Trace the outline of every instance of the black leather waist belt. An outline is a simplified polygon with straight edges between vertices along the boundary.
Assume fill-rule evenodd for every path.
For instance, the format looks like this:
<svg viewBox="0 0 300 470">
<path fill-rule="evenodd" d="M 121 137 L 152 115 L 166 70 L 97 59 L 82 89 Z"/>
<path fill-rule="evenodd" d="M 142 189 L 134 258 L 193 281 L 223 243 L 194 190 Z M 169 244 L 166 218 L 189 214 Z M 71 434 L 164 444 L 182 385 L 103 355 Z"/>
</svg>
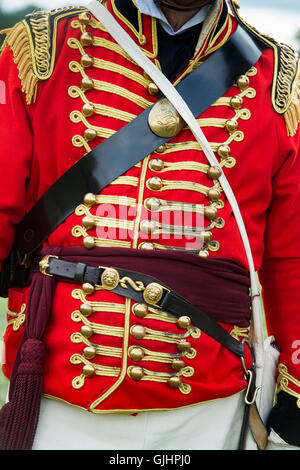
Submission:
<svg viewBox="0 0 300 470">
<path fill-rule="evenodd" d="M 244 345 L 234 338 L 222 327 L 215 321 L 158 280 L 150 276 L 140 273 L 112 267 L 93 267 L 81 262 L 76 263 L 59 259 L 57 256 L 47 255 L 40 259 L 35 259 L 32 268 L 33 272 L 39 271 L 44 275 L 49 276 L 53 276 L 58 280 L 81 284 L 83 291 L 91 293 L 98 287 L 132 299 L 137 302 L 157 308 L 169 312 L 177 317 L 188 316 L 193 324 L 220 343 L 240 358 L 244 358 Z"/>
</svg>

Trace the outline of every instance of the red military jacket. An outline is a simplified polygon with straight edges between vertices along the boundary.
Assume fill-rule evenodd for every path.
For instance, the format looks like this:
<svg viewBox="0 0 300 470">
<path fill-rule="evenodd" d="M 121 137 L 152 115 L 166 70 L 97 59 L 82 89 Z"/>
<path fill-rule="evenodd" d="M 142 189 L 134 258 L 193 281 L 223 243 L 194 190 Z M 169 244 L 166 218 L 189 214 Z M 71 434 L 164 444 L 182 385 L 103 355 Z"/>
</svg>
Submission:
<svg viewBox="0 0 300 470">
<path fill-rule="evenodd" d="M 1 124 L 0 131 L 1 146 L 0 201 L 1 216 L 0 259 L 5 259 L 12 246 L 15 228 L 29 209 L 60 176 L 86 153 L 113 134 L 158 100 L 158 89 L 106 31 L 99 21 L 82 10 L 67 8 L 57 11 L 36 13 L 7 32 L 0 63 L 0 79 L 6 89 L 5 102 L 0 105 Z M 265 38 L 269 45 L 257 63 L 229 90 L 197 119 L 217 156 L 237 198 L 244 220 L 262 286 L 268 333 L 274 335 L 281 352 L 277 388 L 300 401 L 299 343 L 300 331 L 298 294 L 300 285 L 299 262 L 299 226 L 295 220 L 300 210 L 299 108 L 299 88 L 298 63 L 295 53 L 288 46 L 280 46 Z M 194 326 L 181 326 L 170 316 L 151 311 L 143 318 L 137 317 L 134 302 L 107 291 L 97 291 L 89 296 L 80 286 L 61 282 L 56 286 L 50 322 L 45 335 L 46 355 L 44 390 L 45 395 L 97 413 L 174 409 L 226 397 L 245 389 L 246 381 L 239 359 Z M 187 204 L 194 217 L 197 211 L 195 207 L 202 206 L 206 230 L 200 256 L 228 258 L 248 268 L 244 249 L 232 210 L 200 147 L 186 127 L 181 133 L 118 178 L 96 195 L 89 195 L 65 221 L 44 241 L 44 246 L 84 246 L 88 251 L 95 246 L 127 248 L 139 250 L 190 249 L 190 238 L 166 231 L 164 214 L 178 204 Z M 206 22 L 193 57 L 173 83 L 178 83 L 228 40 L 237 27 L 237 19 L 228 14 L 224 1 L 210 13 L 210 22 Z M 135 10 L 136 21 L 130 23 L 116 0 L 107 0 L 107 8 L 152 61 L 159 67 L 156 20 L 139 12 L 134 1 L 127 3 Z M 26 308 L 29 288 L 10 290 L 8 309 L 8 325 L 5 333 L 6 357 L 3 372 L 9 378 L 26 316 Z M 178 355 L 178 343 L 185 339 L 192 348 L 179 354 L 183 363 L 179 371 L 173 371 L 172 362 Z M 240 340 L 248 336 L 248 329 L 224 322 L 224 328 Z M 181 378 L 180 387 L 170 387 L 170 378 L 175 375 Z M 185 226 L 182 220 L 169 221 L 169 225 Z"/>
</svg>

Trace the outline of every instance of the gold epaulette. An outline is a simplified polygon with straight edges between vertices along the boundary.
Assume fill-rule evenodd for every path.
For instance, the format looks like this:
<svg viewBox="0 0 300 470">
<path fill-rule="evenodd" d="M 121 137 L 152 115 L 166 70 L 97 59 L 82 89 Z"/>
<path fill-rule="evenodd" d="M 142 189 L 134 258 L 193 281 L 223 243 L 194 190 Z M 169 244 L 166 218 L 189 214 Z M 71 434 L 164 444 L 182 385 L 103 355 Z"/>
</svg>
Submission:
<svg viewBox="0 0 300 470">
<path fill-rule="evenodd" d="M 53 72 L 56 52 L 57 26 L 59 21 L 67 17 L 71 17 L 86 10 L 82 8 L 66 7 L 49 11 L 36 10 L 31 14 L 26 16 L 24 20 L 18 23 L 11 28 L 1 31 L 1 33 L 6 35 L 1 51 L 3 51 L 7 46 L 11 48 L 14 57 L 14 61 L 18 67 L 19 75 L 22 85 L 22 89 L 26 96 L 27 105 L 36 101 L 38 83 L 50 78 Z"/>
<path fill-rule="evenodd" d="M 300 120 L 300 62 L 297 53 L 289 46 L 278 42 L 272 38 L 259 32 L 243 20 L 238 13 L 239 5 L 238 0 L 229 0 L 232 11 L 237 20 L 245 28 L 255 35 L 267 45 L 273 49 L 275 61 L 272 91 L 272 106 L 276 112 L 284 116 L 287 130 L 288 136 L 293 136 L 296 134 Z"/>
</svg>

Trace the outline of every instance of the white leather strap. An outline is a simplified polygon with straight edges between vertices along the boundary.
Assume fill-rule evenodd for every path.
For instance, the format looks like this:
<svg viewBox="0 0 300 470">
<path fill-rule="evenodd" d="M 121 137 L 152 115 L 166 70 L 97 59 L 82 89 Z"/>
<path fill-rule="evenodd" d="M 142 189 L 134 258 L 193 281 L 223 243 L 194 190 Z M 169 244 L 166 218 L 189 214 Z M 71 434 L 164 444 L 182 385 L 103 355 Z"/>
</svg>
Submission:
<svg viewBox="0 0 300 470">
<path fill-rule="evenodd" d="M 79 5 L 87 8 L 100 21 L 115 40 L 140 67 L 148 74 L 164 95 L 173 105 L 189 127 L 195 138 L 200 145 L 210 165 L 220 167 L 218 160 L 214 154 L 206 138 L 189 108 L 178 92 L 170 82 L 150 60 L 146 56 L 119 24 L 106 8 L 97 0 L 93 0 L 89 2 L 86 0 L 79 0 Z M 254 342 L 259 345 L 263 345 L 263 335 L 262 320 L 259 295 L 260 294 L 250 245 L 243 219 L 236 199 L 229 183 L 222 170 L 219 181 L 232 208 L 240 233 L 244 246 L 249 266 L 252 298 L 252 316 L 253 326 L 252 333 Z"/>
</svg>

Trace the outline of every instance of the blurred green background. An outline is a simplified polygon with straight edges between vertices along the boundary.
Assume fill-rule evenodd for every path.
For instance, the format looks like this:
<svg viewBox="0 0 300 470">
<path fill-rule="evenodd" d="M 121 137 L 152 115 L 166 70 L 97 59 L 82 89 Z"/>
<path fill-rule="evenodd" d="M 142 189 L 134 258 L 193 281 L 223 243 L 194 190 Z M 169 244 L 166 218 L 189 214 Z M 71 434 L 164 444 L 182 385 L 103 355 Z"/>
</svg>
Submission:
<svg viewBox="0 0 300 470">
<path fill-rule="evenodd" d="M 49 9 L 61 6 L 60 0 L 27 0 L 9 1 L 0 0 L 0 30 L 13 26 L 17 22 L 23 19 L 26 14 L 30 13 L 38 7 L 43 9 L 47 8 Z M 267 9 L 271 10 L 269 16 L 272 17 L 272 13 L 277 11 L 288 14 L 288 12 L 292 18 L 293 12 L 300 13 L 300 5 L 298 8 L 298 0 L 288 0 L 288 2 L 282 2 L 282 0 L 271 1 L 253 0 L 240 0 L 241 6 L 248 11 L 250 6 L 255 14 L 256 23 L 259 21 L 261 16 L 266 16 Z M 295 34 L 295 39 L 292 45 L 299 44 L 298 49 L 300 55 L 300 24 L 299 26 L 299 32 Z M 76 1 L 70 0 L 69 4 L 76 6 Z M 267 29 L 262 28 L 261 31 L 268 33 Z M 3 41 L 3 37 L 0 36 L 0 46 Z M 251 24 L 252 17 L 247 19 Z M 23 7 L 17 6 L 19 5 L 24 5 Z M 265 26 L 268 27 L 268 22 Z"/>
<path fill-rule="evenodd" d="M 30 5 L 25 8 L 19 9 L 15 11 L 11 12 L 7 12 L 3 10 L 2 5 L 2 1 L 0 0 L 0 30 L 5 29 L 12 26 L 16 23 L 22 20 L 25 16 L 33 11 L 36 7 L 34 4 Z M 1 36 L 0 39 L 0 47 L 3 41 L 3 36 Z"/>
</svg>

